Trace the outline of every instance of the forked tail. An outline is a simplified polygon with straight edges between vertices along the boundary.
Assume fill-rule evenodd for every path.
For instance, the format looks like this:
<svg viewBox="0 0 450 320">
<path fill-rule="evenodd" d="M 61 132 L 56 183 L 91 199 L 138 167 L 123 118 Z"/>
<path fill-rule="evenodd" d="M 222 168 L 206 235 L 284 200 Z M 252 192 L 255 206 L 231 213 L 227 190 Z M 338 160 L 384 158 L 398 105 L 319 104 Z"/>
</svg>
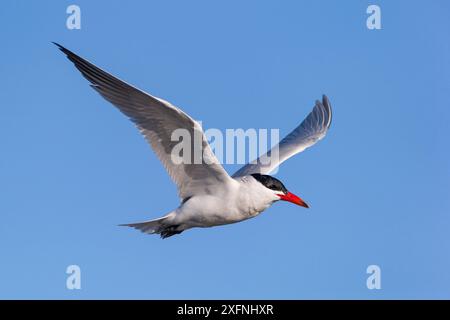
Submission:
<svg viewBox="0 0 450 320">
<path fill-rule="evenodd" d="M 166 238 L 180 233 L 184 230 L 178 228 L 181 226 L 172 223 L 173 217 L 173 212 L 163 217 L 156 219 L 142 222 L 126 224 L 122 224 L 119 226 L 126 226 L 134 228 L 144 233 L 149 234 L 160 234 L 161 238 Z"/>
</svg>

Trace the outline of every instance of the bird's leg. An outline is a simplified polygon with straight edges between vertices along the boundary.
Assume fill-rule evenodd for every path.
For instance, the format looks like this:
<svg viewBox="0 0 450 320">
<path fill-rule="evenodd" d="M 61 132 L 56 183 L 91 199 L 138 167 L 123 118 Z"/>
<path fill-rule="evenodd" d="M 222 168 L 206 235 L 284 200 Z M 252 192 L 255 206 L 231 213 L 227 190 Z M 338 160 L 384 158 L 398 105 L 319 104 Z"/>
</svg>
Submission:
<svg viewBox="0 0 450 320">
<path fill-rule="evenodd" d="M 180 226 L 178 225 L 173 225 L 169 226 L 163 228 L 165 229 L 163 229 L 159 232 L 162 239 L 178 234 L 179 234 L 184 231 L 182 230 L 178 230 L 176 229 Z"/>
</svg>

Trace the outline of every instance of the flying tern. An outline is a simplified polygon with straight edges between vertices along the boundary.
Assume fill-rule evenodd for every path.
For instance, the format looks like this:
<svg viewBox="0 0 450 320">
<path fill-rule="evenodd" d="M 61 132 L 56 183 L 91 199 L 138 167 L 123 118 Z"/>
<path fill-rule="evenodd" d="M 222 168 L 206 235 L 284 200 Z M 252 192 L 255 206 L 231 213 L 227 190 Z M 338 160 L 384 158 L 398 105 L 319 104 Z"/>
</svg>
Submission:
<svg viewBox="0 0 450 320">
<path fill-rule="evenodd" d="M 163 239 L 195 227 L 210 227 L 234 223 L 255 217 L 279 200 L 287 201 L 308 208 L 307 204 L 298 196 L 288 191 L 283 183 L 269 174 L 287 159 L 313 145 L 325 136 L 332 120 L 332 110 L 328 99 L 324 94 L 321 101 L 317 100 L 312 110 L 302 123 L 264 155 L 244 166 L 231 176 L 226 172 L 213 153 L 199 123 L 183 111 L 166 101 L 151 95 L 121 80 L 84 59 L 55 42 L 59 48 L 90 83 L 91 87 L 97 91 L 100 95 L 115 106 L 134 123 L 153 149 L 177 187 L 181 202 L 177 208 L 166 215 L 157 219 L 135 223 L 123 224 L 149 234 L 159 234 Z M 201 149 L 202 157 L 200 162 L 190 161 L 174 162 L 171 153 L 177 141 L 172 141 L 171 136 L 175 129 L 186 129 L 192 136 L 196 134 L 201 137 Z M 276 153 L 278 157 L 271 157 L 269 162 L 264 160 Z"/>
</svg>

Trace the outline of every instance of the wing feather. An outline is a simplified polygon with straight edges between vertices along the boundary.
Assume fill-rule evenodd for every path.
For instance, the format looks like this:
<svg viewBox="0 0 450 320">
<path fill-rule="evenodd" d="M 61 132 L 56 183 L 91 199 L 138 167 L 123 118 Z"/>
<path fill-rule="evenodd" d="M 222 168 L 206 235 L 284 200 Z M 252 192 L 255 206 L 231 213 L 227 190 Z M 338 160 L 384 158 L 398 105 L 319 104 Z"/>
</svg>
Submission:
<svg viewBox="0 0 450 320">
<path fill-rule="evenodd" d="M 317 100 L 314 107 L 308 116 L 304 119 L 302 123 L 290 133 L 278 144 L 269 151 L 254 161 L 244 166 L 235 173 L 232 177 L 237 177 L 255 173 L 268 174 L 277 168 L 283 162 L 294 155 L 303 151 L 314 144 L 325 136 L 331 124 L 332 118 L 332 110 L 328 98 L 324 95 L 321 101 Z"/>
<path fill-rule="evenodd" d="M 86 60 L 60 45 L 55 43 L 59 48 L 91 84 L 91 87 L 107 100 L 114 105 L 134 123 L 149 143 L 173 180 L 178 188 L 179 196 L 183 199 L 202 192 L 208 192 L 208 188 L 218 183 L 230 181 L 230 177 L 218 161 L 211 149 L 200 125 L 183 111 L 166 101 L 146 93 L 104 71 Z M 191 156 L 190 161 L 179 163 L 173 163 L 171 156 L 172 149 L 181 141 L 171 141 L 172 133 L 179 128 L 186 129 L 191 138 Z M 195 159 L 194 152 L 195 135 L 201 137 L 201 155 Z"/>
</svg>

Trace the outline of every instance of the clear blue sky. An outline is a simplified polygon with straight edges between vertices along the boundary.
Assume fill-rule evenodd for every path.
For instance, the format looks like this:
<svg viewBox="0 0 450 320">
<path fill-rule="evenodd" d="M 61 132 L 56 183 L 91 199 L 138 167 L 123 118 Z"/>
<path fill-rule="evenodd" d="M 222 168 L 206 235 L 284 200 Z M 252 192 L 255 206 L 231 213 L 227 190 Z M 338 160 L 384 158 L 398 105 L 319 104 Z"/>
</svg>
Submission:
<svg viewBox="0 0 450 320">
<path fill-rule="evenodd" d="M 3 1 L 0 6 L 0 31 L 1 45 L 0 80 L 0 298 L 450 298 L 450 94 L 450 6 L 448 1 L 159 1 L 78 1 Z M 333 124 L 327 137 L 315 146 L 285 163 L 277 175 L 290 190 L 302 196 L 313 207 L 308 210 L 286 203 L 278 203 L 258 217 L 242 223 L 210 229 L 195 229 L 165 240 L 116 225 L 157 217 L 174 209 L 178 203 L 176 189 L 164 169 L 132 124 L 94 91 L 50 41 L 56 41 L 142 89 L 175 103 L 209 128 L 278 128 L 284 136 L 305 117 L 322 93 L 328 94 L 334 109 Z M 78 264 L 82 271 L 82 290 L 69 291 L 65 288 L 67 265 Z M 66 7 L 74 2 L 82 9 L 82 30 L 66 29 Z M 382 269 L 382 290 L 366 289 L 366 268 L 373 263 Z M 366 29 L 367 5 L 379 4 L 382 11 L 382 30 Z M 229 165 L 225 168 L 231 172 L 238 167 Z"/>
</svg>

